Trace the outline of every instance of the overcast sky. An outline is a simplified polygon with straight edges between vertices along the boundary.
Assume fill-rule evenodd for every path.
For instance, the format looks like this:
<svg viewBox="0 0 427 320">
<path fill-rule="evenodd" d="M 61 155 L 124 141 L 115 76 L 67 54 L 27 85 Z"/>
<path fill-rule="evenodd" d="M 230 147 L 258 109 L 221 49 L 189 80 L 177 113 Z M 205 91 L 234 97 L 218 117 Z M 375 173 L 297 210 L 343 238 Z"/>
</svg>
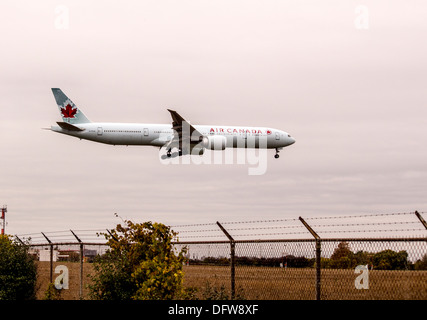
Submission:
<svg viewBox="0 0 427 320">
<path fill-rule="evenodd" d="M 427 4 L 424 0 L 392 1 L 241 0 L 119 1 L 14 1 L 1 1 L 0 8 L 1 51 L 0 58 L 0 203 L 8 206 L 6 233 L 14 234 L 69 229 L 111 228 L 120 222 L 113 214 L 140 222 L 150 220 L 172 225 L 221 221 L 236 221 L 393 212 L 427 211 Z M 150 147 L 117 147 L 85 141 L 43 130 L 61 119 L 51 91 L 51 87 L 59 87 L 83 110 L 90 120 L 110 122 L 172 123 L 167 108 L 173 108 L 193 124 L 264 126 L 284 130 L 295 136 L 296 144 L 282 150 L 280 159 L 273 159 L 274 150 L 268 152 L 265 175 L 248 175 L 249 164 L 207 165 L 165 165 L 160 163 L 158 149 Z"/>
</svg>

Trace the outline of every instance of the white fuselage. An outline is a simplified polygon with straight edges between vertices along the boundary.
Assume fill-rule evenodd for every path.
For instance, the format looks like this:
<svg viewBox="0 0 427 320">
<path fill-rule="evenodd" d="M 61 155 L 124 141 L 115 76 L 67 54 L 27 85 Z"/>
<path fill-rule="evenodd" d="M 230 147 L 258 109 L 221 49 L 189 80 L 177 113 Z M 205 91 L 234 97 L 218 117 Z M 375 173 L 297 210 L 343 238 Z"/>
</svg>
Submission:
<svg viewBox="0 0 427 320">
<path fill-rule="evenodd" d="M 73 136 L 79 138 L 112 145 L 142 145 L 162 147 L 173 138 L 174 133 L 170 124 L 152 124 L 130 123 L 91 123 L 75 124 L 83 131 L 72 131 L 64 129 L 58 126 L 52 126 L 50 130 L 60 133 Z M 260 127 L 226 126 L 206 125 L 193 125 L 199 132 L 206 136 L 222 136 L 226 138 L 226 148 L 248 148 L 252 147 L 267 148 L 282 148 L 292 144 L 296 141 L 286 132 L 272 128 Z"/>
</svg>

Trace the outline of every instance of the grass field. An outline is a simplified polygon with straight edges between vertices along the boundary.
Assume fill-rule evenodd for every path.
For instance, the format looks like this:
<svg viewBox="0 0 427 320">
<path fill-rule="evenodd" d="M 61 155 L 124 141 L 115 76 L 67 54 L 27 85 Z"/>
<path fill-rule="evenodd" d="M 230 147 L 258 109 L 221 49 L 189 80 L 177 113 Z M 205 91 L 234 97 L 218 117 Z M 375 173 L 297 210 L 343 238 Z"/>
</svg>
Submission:
<svg viewBox="0 0 427 320">
<path fill-rule="evenodd" d="M 339 300 L 343 299 L 350 300 L 386 299 L 411 300 L 416 299 L 427 300 L 427 271 L 387 271 L 377 270 L 369 271 L 369 289 L 356 289 L 355 280 L 358 275 L 352 270 L 344 270 L 322 269 L 321 274 L 321 299 Z M 311 269 L 258 267 L 236 267 L 236 293 L 239 287 L 244 299 L 257 300 L 308 300 L 315 299 L 315 270 Z M 230 287 L 230 267 L 202 266 L 184 266 L 185 276 L 185 285 L 199 287 L 208 281 L 212 285 L 217 287 L 224 286 L 229 293 Z"/>
<path fill-rule="evenodd" d="M 377 299 L 386 300 L 390 299 L 399 300 L 427 300 L 427 271 L 387 271 L 377 270 L 369 271 L 369 289 L 355 289 L 355 280 L 358 275 L 352 270 L 344 270 L 322 269 L 321 274 L 321 299 L 352 300 L 360 299 L 364 300 Z M 315 269 L 305 269 L 237 266 L 235 271 L 236 285 L 236 291 L 242 298 L 250 300 L 310 300 L 315 299 Z M 225 266 L 194 266 L 183 266 L 185 277 L 184 286 L 198 288 L 199 293 L 205 291 L 206 287 L 222 289 L 230 296 L 230 268 Z M 80 264 L 71 262 L 55 262 L 53 266 L 54 271 L 57 265 L 66 265 L 69 271 L 69 290 L 62 290 L 62 298 L 66 300 L 75 300 L 80 298 Z M 39 277 L 38 282 L 38 299 L 42 299 L 50 281 L 50 262 L 38 262 Z M 83 298 L 88 299 L 88 291 L 86 287 L 89 282 L 87 275 L 93 272 L 92 264 L 84 262 L 83 277 Z M 53 280 L 59 275 L 53 273 Z"/>
</svg>

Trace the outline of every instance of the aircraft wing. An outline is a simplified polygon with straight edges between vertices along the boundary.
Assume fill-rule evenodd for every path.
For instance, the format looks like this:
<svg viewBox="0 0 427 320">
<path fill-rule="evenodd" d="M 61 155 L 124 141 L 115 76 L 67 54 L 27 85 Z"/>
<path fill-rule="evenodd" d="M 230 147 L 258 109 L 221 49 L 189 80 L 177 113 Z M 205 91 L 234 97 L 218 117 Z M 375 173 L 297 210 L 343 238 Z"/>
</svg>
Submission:
<svg viewBox="0 0 427 320">
<path fill-rule="evenodd" d="M 201 142 L 203 138 L 203 134 L 201 133 L 195 128 L 187 121 L 177 112 L 173 110 L 167 109 L 170 113 L 172 118 L 172 128 L 174 131 L 174 135 L 172 139 L 166 146 L 166 148 L 177 147 L 181 150 L 190 150 L 192 144 Z"/>
</svg>

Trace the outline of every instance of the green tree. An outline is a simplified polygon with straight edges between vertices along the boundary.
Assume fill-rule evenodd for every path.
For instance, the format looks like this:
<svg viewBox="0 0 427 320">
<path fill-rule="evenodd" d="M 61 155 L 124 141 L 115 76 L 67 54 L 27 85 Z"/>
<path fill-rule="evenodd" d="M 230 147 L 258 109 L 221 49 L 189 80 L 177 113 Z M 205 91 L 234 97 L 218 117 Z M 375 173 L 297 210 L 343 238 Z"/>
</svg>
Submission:
<svg viewBox="0 0 427 320">
<path fill-rule="evenodd" d="M 356 264 L 356 259 L 354 254 L 350 249 L 349 244 L 346 242 L 340 242 L 337 247 L 334 251 L 332 255 L 329 264 L 329 268 L 344 269 L 353 268 Z"/>
<path fill-rule="evenodd" d="M 184 259 L 185 249 L 175 253 L 172 244 L 172 239 L 178 235 L 165 225 L 158 223 L 146 222 L 141 224 L 125 221 L 124 227 L 120 224 L 108 234 L 104 234 L 110 247 L 106 254 L 96 259 L 94 263 L 95 274 L 92 278 L 92 285 L 89 286 L 92 298 L 104 300 L 148 300 L 173 299 L 179 297 L 183 291 L 183 280 L 182 263 Z"/>
<path fill-rule="evenodd" d="M 37 275 L 37 268 L 33 258 L 28 253 L 28 247 L 11 240 L 10 236 L 0 235 L 0 300 L 31 300 L 35 299 Z"/>
<path fill-rule="evenodd" d="M 396 252 L 392 250 L 385 250 L 375 254 L 372 259 L 373 259 L 373 263 L 374 269 L 385 270 L 404 270 L 407 268 L 408 264 L 407 258 L 408 256 L 407 252 L 405 251 Z"/>
<path fill-rule="evenodd" d="M 423 258 L 421 260 L 417 260 L 414 267 L 416 271 L 417 270 L 427 270 L 427 254 L 424 254 Z"/>
<path fill-rule="evenodd" d="M 358 251 L 354 256 L 356 260 L 356 264 L 359 265 L 372 265 L 372 260 L 373 254 L 368 252 L 362 251 Z"/>
</svg>

